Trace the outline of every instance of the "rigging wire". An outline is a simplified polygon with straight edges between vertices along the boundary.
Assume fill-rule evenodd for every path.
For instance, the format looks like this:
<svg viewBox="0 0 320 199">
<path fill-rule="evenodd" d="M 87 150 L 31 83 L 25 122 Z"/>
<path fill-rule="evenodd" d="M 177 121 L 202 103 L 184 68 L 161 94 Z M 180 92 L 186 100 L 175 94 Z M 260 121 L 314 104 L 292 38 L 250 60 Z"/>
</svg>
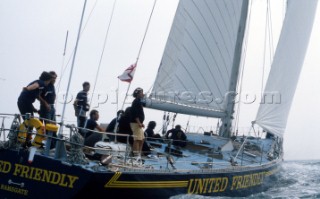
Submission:
<svg viewBox="0 0 320 199">
<path fill-rule="evenodd" d="M 60 91 L 61 80 L 63 73 L 62 74 L 64 64 L 66 51 L 68 38 L 68 32 L 70 31 L 67 31 L 66 35 L 64 48 L 62 61 L 60 73 L 60 79 L 57 86 L 57 91 L 58 95 Z M 57 106 L 58 102 L 57 104 L 58 100 L 58 98 L 59 94 L 56 98 L 55 105 L 57 110 Z"/>
<path fill-rule="evenodd" d="M 269 13 L 269 35 L 270 51 L 270 63 L 272 62 L 274 53 L 273 38 L 273 31 L 272 18 L 270 2 L 269 3 L 270 10 Z"/>
<path fill-rule="evenodd" d="M 153 6 L 152 10 L 149 17 L 145 32 L 142 40 L 138 54 L 136 60 L 135 65 L 137 66 L 138 62 L 138 60 L 139 60 L 143 45 L 148 31 L 151 19 L 156 5 L 157 0 L 155 0 Z M 121 109 L 123 109 L 127 98 L 129 89 L 130 89 L 131 83 L 132 82 L 130 82 L 127 88 L 126 95 L 125 93 L 125 98 L 122 105 Z M 136 68 L 135 70 L 137 70 L 137 67 Z"/>
<path fill-rule="evenodd" d="M 286 19 L 285 18 L 285 16 L 288 4 L 288 0 L 283 0 L 283 5 L 282 16 L 282 20 Z"/>
<path fill-rule="evenodd" d="M 95 78 L 94 86 L 93 89 L 90 101 L 90 106 L 91 108 L 92 101 L 96 86 L 99 74 L 99 73 L 101 66 L 102 61 L 105 50 L 106 45 L 108 38 L 110 28 L 114 14 L 115 7 L 116 3 L 117 0 L 114 0 L 113 6 L 110 18 L 108 25 L 107 30 L 104 41 L 103 48 L 100 58 L 97 72 Z"/>
<path fill-rule="evenodd" d="M 119 82 L 120 82 L 119 78 L 116 79 L 118 79 L 117 83 L 116 96 L 116 111 L 115 111 L 116 113 L 119 109 L 118 110 L 119 102 Z"/>
<path fill-rule="evenodd" d="M 217 136 L 219 133 L 220 121 L 218 118 L 217 122 L 216 131 L 215 132 Z"/>
<path fill-rule="evenodd" d="M 267 49 L 269 46 L 269 65 L 273 64 L 272 63 L 274 53 L 273 36 L 272 26 L 271 11 L 270 0 L 267 0 L 267 4 L 266 19 L 265 39 L 264 48 L 263 66 L 262 71 L 262 75 L 261 92 L 261 96 L 263 100 L 263 89 L 265 85 L 265 75 L 267 62 L 266 59 Z"/>
<path fill-rule="evenodd" d="M 165 111 L 164 113 L 164 119 L 163 117 L 164 121 L 162 130 L 162 134 L 165 135 L 167 131 L 167 127 L 169 126 L 170 120 L 170 112 L 167 113 L 167 116 Z"/>
<path fill-rule="evenodd" d="M 149 19 L 147 25 L 145 33 L 140 47 L 137 58 L 137 63 L 138 61 L 138 60 L 140 56 L 144 42 L 147 34 L 147 32 L 149 28 L 150 23 L 154 10 L 157 0 L 155 0 L 153 6 Z"/>
<path fill-rule="evenodd" d="M 274 52 L 274 44 L 273 35 L 273 31 L 272 16 L 271 11 L 270 0 L 269 3 L 269 16 L 268 14 L 269 18 L 269 41 L 270 49 L 269 47 L 270 53 L 269 51 L 270 61 L 270 66 L 273 60 Z"/>
<path fill-rule="evenodd" d="M 174 113 L 172 120 L 172 128 L 174 128 L 175 120 L 178 113 Z"/>
<path fill-rule="evenodd" d="M 237 85 L 239 85 L 239 91 L 240 101 L 238 104 L 236 112 L 235 124 L 234 125 L 237 132 L 238 132 L 239 124 L 240 113 L 241 105 L 241 100 L 243 84 L 244 75 L 246 59 L 247 50 L 247 46 L 248 42 L 249 34 L 250 31 L 246 31 L 246 33 L 244 43 L 243 54 L 243 58 L 241 66 L 242 70 L 241 71 L 241 76 L 238 80 Z M 248 17 L 247 22 L 250 22 L 248 23 L 247 24 L 247 30 L 250 30 L 251 13 L 252 9 L 252 1 L 250 1 L 250 3 L 248 11 Z"/>
<path fill-rule="evenodd" d="M 69 65 L 70 62 L 72 58 L 75 51 L 76 47 L 74 47 L 66 64 L 62 70 L 61 71 L 61 75 L 60 79 L 58 83 L 60 86 L 60 83 L 62 80 L 68 65 Z M 88 23 L 91 18 L 91 16 L 97 4 L 97 1 L 99 0 L 96 0 L 91 10 L 85 23 L 83 28 L 80 33 L 79 37 L 80 39 L 82 35 L 87 26 Z"/>
<path fill-rule="evenodd" d="M 265 21 L 266 25 L 265 30 L 264 49 L 264 52 L 262 68 L 262 72 L 261 85 L 261 89 L 260 94 L 261 92 L 261 97 L 263 100 L 263 92 L 265 73 L 266 58 L 265 54 L 266 55 L 267 44 L 268 32 L 269 18 L 268 13 L 269 15 L 269 0 L 267 0 L 266 18 L 265 20 L 267 21 Z"/>
<path fill-rule="evenodd" d="M 186 125 L 185 131 L 186 133 L 191 131 L 188 130 L 191 116 L 190 114 Z"/>
<path fill-rule="evenodd" d="M 69 80 L 68 82 L 66 95 L 62 112 L 61 121 L 61 123 L 62 125 L 63 123 L 65 111 L 66 108 L 69 91 L 72 77 L 74 65 L 77 52 L 79 40 L 80 40 L 80 34 L 82 25 L 85 12 L 87 0 L 85 0 L 84 3 L 82 13 L 78 30 L 77 38 L 75 48 L 73 55 L 71 67 L 69 76 Z M 58 135 L 61 136 L 63 131 L 63 125 L 60 126 L 62 127 L 58 129 L 60 130 L 59 131 Z M 58 152 L 55 154 L 58 155 Z"/>
</svg>

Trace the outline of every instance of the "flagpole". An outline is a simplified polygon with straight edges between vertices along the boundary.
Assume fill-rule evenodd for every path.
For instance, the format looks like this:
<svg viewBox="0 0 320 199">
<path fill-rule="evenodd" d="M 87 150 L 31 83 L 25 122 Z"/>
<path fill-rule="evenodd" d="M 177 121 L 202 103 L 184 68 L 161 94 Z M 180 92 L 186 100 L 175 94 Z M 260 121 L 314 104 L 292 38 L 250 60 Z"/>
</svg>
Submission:
<svg viewBox="0 0 320 199">
<path fill-rule="evenodd" d="M 134 70 L 136 69 L 138 62 L 142 49 L 149 27 L 152 15 L 153 15 L 154 10 L 157 0 L 155 0 L 153 6 L 149 19 L 147 25 L 143 39 L 141 43 L 140 47 L 135 64 L 134 63 L 135 67 Z M 129 90 L 131 86 L 132 78 L 134 77 L 131 77 L 131 81 L 129 82 L 125 96 L 125 98 L 122 105 L 121 110 L 123 110 L 125 102 L 126 102 Z M 118 120 L 121 116 L 121 114 L 120 114 L 117 120 L 114 131 L 115 135 L 115 142 L 117 142 L 117 134 L 116 136 L 117 132 L 116 133 L 118 125 L 119 124 Z"/>
<path fill-rule="evenodd" d="M 116 93 L 116 105 L 117 103 L 116 108 L 116 113 L 118 111 L 119 99 L 119 79 L 118 79 Z"/>
<path fill-rule="evenodd" d="M 123 110 L 125 103 L 127 99 L 128 93 L 131 86 L 131 80 L 128 85 L 127 90 L 125 96 L 125 98 L 121 107 L 121 110 Z M 137 66 L 138 59 L 138 57 L 137 60 L 135 64 L 133 64 Z"/>
<path fill-rule="evenodd" d="M 149 27 L 152 15 L 153 15 L 154 10 L 157 0 L 155 0 L 153 6 L 149 19 L 147 25 L 143 39 L 141 44 L 140 47 L 137 57 L 135 65 L 137 66 L 138 62 L 142 49 L 144 43 Z M 124 105 L 127 99 L 128 93 L 131 85 L 131 81 L 130 81 L 128 86 L 127 89 L 126 93 L 125 98 L 122 105 L 122 110 L 124 107 Z"/>
<path fill-rule="evenodd" d="M 90 101 L 90 108 L 93 100 L 93 98 L 97 82 L 99 76 L 99 72 L 101 67 L 103 57 L 105 50 L 106 45 L 108 40 L 109 32 L 111 24 L 114 14 L 116 2 L 116 0 L 115 0 L 113 4 L 113 6 L 110 18 L 108 25 L 107 30 L 105 37 L 102 51 L 100 57 L 98 68 L 95 79 L 95 83 L 94 84 L 92 93 Z"/>
</svg>

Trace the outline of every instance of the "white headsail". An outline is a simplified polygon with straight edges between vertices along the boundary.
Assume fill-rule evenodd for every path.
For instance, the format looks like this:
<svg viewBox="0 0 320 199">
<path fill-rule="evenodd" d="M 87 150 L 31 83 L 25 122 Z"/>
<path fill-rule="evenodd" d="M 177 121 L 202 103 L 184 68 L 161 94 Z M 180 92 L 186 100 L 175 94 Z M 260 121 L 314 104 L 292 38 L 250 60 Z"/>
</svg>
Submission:
<svg viewBox="0 0 320 199">
<path fill-rule="evenodd" d="M 233 64 L 236 52 L 237 40 L 244 2 L 247 3 L 247 0 L 230 0 L 226 1 L 214 0 L 181 0 L 178 6 L 176 14 L 168 40 L 165 49 L 161 64 L 150 96 L 151 104 L 147 104 L 148 107 L 168 111 L 202 116 L 217 117 L 224 117 L 226 114 L 226 97 L 230 89 Z"/>
<path fill-rule="evenodd" d="M 269 76 L 255 122 L 265 130 L 269 132 L 282 137 L 286 127 L 287 119 L 295 91 L 302 65 L 303 65 L 305 55 L 313 25 L 315 13 L 317 5 L 317 0 L 289 0 L 283 27 Z"/>
</svg>

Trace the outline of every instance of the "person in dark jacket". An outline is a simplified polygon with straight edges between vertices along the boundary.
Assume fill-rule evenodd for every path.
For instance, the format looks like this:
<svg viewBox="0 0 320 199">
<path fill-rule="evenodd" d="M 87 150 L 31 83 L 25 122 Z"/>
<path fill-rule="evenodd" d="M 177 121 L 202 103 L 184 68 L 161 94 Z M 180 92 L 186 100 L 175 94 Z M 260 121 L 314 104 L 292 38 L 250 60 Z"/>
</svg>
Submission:
<svg viewBox="0 0 320 199">
<path fill-rule="evenodd" d="M 172 139 L 173 141 L 173 145 L 176 146 L 185 147 L 186 145 L 187 136 L 185 134 L 181 129 L 181 127 L 180 125 L 176 125 L 175 128 L 172 129 L 167 132 L 165 136 L 166 139 Z"/>
<path fill-rule="evenodd" d="M 106 129 L 106 132 L 109 133 L 114 133 L 118 132 L 119 121 L 122 116 L 124 115 L 124 111 L 123 110 L 119 110 L 117 113 L 117 117 L 116 117 L 113 119 L 112 120 L 108 125 Z M 114 141 L 115 137 L 116 136 L 108 134 L 109 141 Z"/>
<path fill-rule="evenodd" d="M 130 145 L 132 145 L 134 141 L 133 140 L 133 136 L 132 138 L 133 133 L 130 125 L 131 117 L 130 118 L 131 111 L 131 107 L 127 107 L 123 115 L 120 119 L 119 121 L 118 132 L 120 134 L 125 134 L 130 135 L 129 140 Z M 123 136 L 117 136 L 117 141 L 124 143 L 127 143 L 127 137 Z"/>
<path fill-rule="evenodd" d="M 102 134 L 98 133 L 92 132 L 93 131 L 96 129 L 101 132 L 103 132 L 105 131 L 97 122 L 99 118 L 99 113 L 98 111 L 93 109 L 93 110 L 90 111 L 90 119 L 87 120 L 85 128 L 91 131 L 80 131 L 80 134 L 85 138 L 84 145 L 90 146 L 93 147 L 95 143 L 101 140 L 102 138 Z"/>
<path fill-rule="evenodd" d="M 36 80 L 28 84 L 28 86 L 23 88 L 22 92 L 21 92 L 17 102 L 18 108 L 23 119 L 25 119 L 25 114 L 30 112 L 31 116 L 35 115 L 33 113 L 38 111 L 33 105 L 36 99 L 40 100 L 40 95 L 45 86 L 47 86 L 50 82 L 52 78 L 52 76 L 47 72 L 42 72 L 42 73 L 38 80 Z"/>
<path fill-rule="evenodd" d="M 144 136 L 144 132 L 143 128 L 145 127 L 143 123 L 145 118 L 142 100 L 144 96 L 143 89 L 139 88 L 136 88 L 133 93 L 133 97 L 135 98 L 132 103 L 131 108 L 131 120 L 130 124 L 134 137 L 133 150 L 134 156 L 138 157 L 141 156 L 142 146 L 143 148 Z"/>
<path fill-rule="evenodd" d="M 155 141 L 155 139 L 153 139 L 152 138 L 156 138 L 156 140 L 159 140 L 161 139 L 161 136 L 159 134 L 155 134 L 154 131 L 154 130 L 156 126 L 156 122 L 154 121 L 150 121 L 148 124 L 147 129 L 145 131 L 145 136 L 147 139 L 147 140 L 144 141 L 142 149 L 143 155 L 145 155 L 145 156 L 150 154 L 151 153 L 151 149 L 152 147 L 148 142 L 148 140 Z M 151 139 L 149 139 L 147 138 L 151 138 Z"/>
<path fill-rule="evenodd" d="M 73 105 L 74 105 L 75 113 L 77 120 L 78 127 L 83 127 L 85 126 L 85 122 L 87 118 L 86 116 L 86 112 L 89 111 L 88 97 L 88 93 L 90 89 L 90 84 L 89 82 L 85 82 L 81 85 L 83 86 L 83 90 L 78 93 Z"/>
<path fill-rule="evenodd" d="M 54 86 L 57 76 L 57 75 L 54 71 L 50 71 L 49 73 L 52 77 L 50 82 L 45 88 L 43 92 L 41 93 L 40 98 L 41 103 L 40 104 L 40 117 L 46 119 L 53 121 L 53 122 L 56 121 L 56 117 L 55 114 L 56 114 L 54 105 L 55 103 L 56 97 L 55 86 Z M 48 122 L 47 120 L 46 123 Z"/>
<path fill-rule="evenodd" d="M 156 134 L 155 135 L 154 130 L 156 126 L 156 122 L 154 121 L 150 121 L 148 124 L 148 125 L 145 131 L 145 136 L 149 138 L 156 138 L 160 139 L 162 137 L 158 134 Z"/>
</svg>

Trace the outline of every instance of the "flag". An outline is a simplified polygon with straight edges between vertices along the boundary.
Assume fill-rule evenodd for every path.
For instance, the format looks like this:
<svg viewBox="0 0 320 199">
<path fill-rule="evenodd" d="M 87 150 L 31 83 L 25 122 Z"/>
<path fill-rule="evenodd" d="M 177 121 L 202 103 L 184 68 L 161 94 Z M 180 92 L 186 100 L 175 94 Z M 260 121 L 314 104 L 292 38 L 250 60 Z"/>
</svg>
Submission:
<svg viewBox="0 0 320 199">
<path fill-rule="evenodd" d="M 133 79 L 133 78 L 137 64 L 135 63 L 131 65 L 130 64 L 130 68 L 129 66 L 120 76 L 117 77 L 122 81 L 124 81 L 130 83 Z"/>
</svg>

